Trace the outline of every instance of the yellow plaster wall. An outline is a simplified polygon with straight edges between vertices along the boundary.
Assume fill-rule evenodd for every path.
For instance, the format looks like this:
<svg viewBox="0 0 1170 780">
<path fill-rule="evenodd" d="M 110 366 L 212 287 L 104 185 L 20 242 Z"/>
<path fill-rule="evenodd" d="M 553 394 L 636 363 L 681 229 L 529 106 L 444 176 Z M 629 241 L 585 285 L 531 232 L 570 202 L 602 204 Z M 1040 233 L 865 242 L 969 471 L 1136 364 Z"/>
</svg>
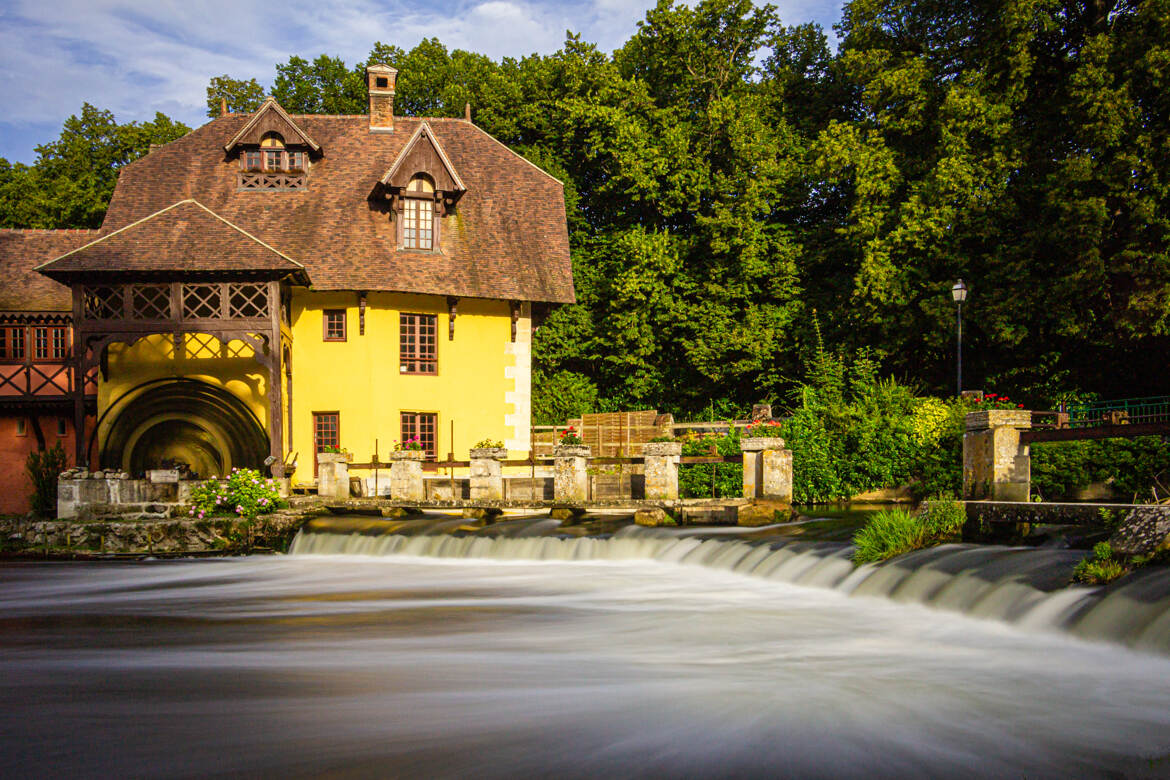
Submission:
<svg viewBox="0 0 1170 780">
<path fill-rule="evenodd" d="M 109 347 L 109 379 L 98 383 L 97 400 L 99 418 L 114 403 L 130 392 L 127 401 L 138 393 L 134 389 L 153 380 L 182 377 L 204 381 L 216 386 L 225 388 L 243 401 L 267 430 L 270 423 L 267 399 L 267 371 L 251 356 L 250 347 L 244 347 L 246 357 L 227 357 L 219 341 L 212 342 L 219 351 L 219 357 L 210 357 L 194 343 L 176 360 L 170 335 L 152 335 L 139 340 L 132 345 L 114 344 Z M 98 432 L 99 452 L 114 421 L 113 416 L 108 416 L 102 422 Z M 187 357 L 191 352 L 202 352 L 203 357 Z M 240 348 L 243 343 L 236 341 L 230 346 Z"/>
<path fill-rule="evenodd" d="M 527 349 L 519 357 L 511 339 L 510 307 L 506 301 L 463 299 L 458 303 L 454 340 L 448 340 L 448 311 L 445 297 L 371 292 L 367 297 L 365 335 L 359 335 L 358 295 L 353 292 L 317 292 L 297 288 L 293 294 L 292 319 L 293 340 L 292 443 L 285 447 L 300 454 L 294 481 L 313 480 L 313 412 L 340 412 L 340 443 L 359 462 L 369 461 L 377 438 L 382 461 L 400 437 L 400 411 L 437 413 L 437 447 L 440 458 L 452 451 L 458 459 L 465 459 L 472 444 L 489 437 L 509 443 L 512 457 L 527 457 L 528 411 L 526 398 L 517 403 L 517 391 L 526 396 L 530 384 Z M 438 375 L 402 375 L 399 369 L 399 312 L 437 314 Z M 343 308 L 347 311 L 346 342 L 323 341 L 323 310 Z M 531 321 L 524 315 L 518 329 L 527 341 Z M 451 421 L 455 421 L 454 447 L 451 440 Z"/>
</svg>

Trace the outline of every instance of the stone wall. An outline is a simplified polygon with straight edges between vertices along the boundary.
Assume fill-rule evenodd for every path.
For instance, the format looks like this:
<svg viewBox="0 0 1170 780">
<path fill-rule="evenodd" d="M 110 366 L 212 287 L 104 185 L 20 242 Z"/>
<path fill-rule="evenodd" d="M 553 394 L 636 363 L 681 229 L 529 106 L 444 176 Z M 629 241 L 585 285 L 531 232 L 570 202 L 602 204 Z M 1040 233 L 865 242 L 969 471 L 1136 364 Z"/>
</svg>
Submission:
<svg viewBox="0 0 1170 780">
<path fill-rule="evenodd" d="M 163 516 L 149 519 L 130 519 L 126 516 L 107 516 L 94 519 L 52 520 L 31 520 L 23 518 L 0 518 L 0 550 L 9 555 L 61 557 L 98 556 L 105 554 L 132 555 L 222 553 L 244 553 L 256 550 L 285 550 L 301 526 L 321 510 L 288 510 L 261 516 L 251 521 L 228 517 L 214 517 L 201 520 Z"/>
</svg>

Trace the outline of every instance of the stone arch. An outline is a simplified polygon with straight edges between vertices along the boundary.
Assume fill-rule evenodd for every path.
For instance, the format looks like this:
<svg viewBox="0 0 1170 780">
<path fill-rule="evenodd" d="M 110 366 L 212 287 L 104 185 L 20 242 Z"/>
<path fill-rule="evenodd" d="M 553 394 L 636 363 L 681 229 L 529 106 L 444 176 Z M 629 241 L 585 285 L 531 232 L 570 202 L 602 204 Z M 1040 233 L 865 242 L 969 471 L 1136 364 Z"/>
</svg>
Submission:
<svg viewBox="0 0 1170 780">
<path fill-rule="evenodd" d="M 269 452 L 269 438 L 263 426 L 246 404 L 225 389 L 194 379 L 175 379 L 140 387 L 141 392 L 127 392 L 107 412 L 112 421 L 99 456 L 102 469 L 121 469 L 137 476 L 149 469 L 162 467 L 166 461 L 184 461 L 200 478 L 226 474 L 234 467 L 261 468 Z"/>
</svg>

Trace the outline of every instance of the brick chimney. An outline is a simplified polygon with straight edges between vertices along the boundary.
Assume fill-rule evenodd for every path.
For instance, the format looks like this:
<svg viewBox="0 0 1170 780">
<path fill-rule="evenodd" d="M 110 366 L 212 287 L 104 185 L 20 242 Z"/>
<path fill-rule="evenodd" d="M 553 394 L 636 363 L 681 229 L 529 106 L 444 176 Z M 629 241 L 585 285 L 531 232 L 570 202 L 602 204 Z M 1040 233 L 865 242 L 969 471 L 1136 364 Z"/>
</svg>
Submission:
<svg viewBox="0 0 1170 780">
<path fill-rule="evenodd" d="M 397 70 L 386 65 L 377 64 L 366 67 L 369 102 L 369 132 L 394 132 L 394 116 L 393 111 Z"/>
</svg>

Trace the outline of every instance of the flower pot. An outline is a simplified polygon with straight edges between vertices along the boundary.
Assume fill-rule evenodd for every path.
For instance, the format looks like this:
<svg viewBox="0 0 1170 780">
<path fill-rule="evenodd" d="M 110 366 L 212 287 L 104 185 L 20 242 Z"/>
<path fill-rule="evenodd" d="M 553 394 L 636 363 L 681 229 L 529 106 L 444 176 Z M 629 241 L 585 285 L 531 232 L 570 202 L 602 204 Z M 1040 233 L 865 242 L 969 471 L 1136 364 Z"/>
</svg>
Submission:
<svg viewBox="0 0 1170 780">
<path fill-rule="evenodd" d="M 503 461 L 507 459 L 507 449 L 502 447 L 487 447 L 483 448 L 474 448 L 470 449 L 470 459 L 491 459 Z"/>
<path fill-rule="evenodd" d="M 392 461 L 399 461 L 416 460 L 421 461 L 426 459 L 427 455 L 426 450 L 395 450 L 390 453 L 390 457 Z"/>
<path fill-rule="evenodd" d="M 741 439 L 740 444 L 741 450 L 747 452 L 755 452 L 767 450 L 781 450 L 785 448 L 785 443 L 783 439 L 779 437 L 749 437 Z"/>
<path fill-rule="evenodd" d="M 572 457 L 582 457 L 587 458 L 591 457 L 592 452 L 590 446 L 581 444 L 580 445 L 574 444 L 571 445 L 563 444 L 554 445 L 553 453 L 555 458 Z"/>
<path fill-rule="evenodd" d="M 643 455 L 652 457 L 657 456 L 681 456 L 682 450 L 682 442 L 647 442 L 643 448 Z"/>
</svg>

